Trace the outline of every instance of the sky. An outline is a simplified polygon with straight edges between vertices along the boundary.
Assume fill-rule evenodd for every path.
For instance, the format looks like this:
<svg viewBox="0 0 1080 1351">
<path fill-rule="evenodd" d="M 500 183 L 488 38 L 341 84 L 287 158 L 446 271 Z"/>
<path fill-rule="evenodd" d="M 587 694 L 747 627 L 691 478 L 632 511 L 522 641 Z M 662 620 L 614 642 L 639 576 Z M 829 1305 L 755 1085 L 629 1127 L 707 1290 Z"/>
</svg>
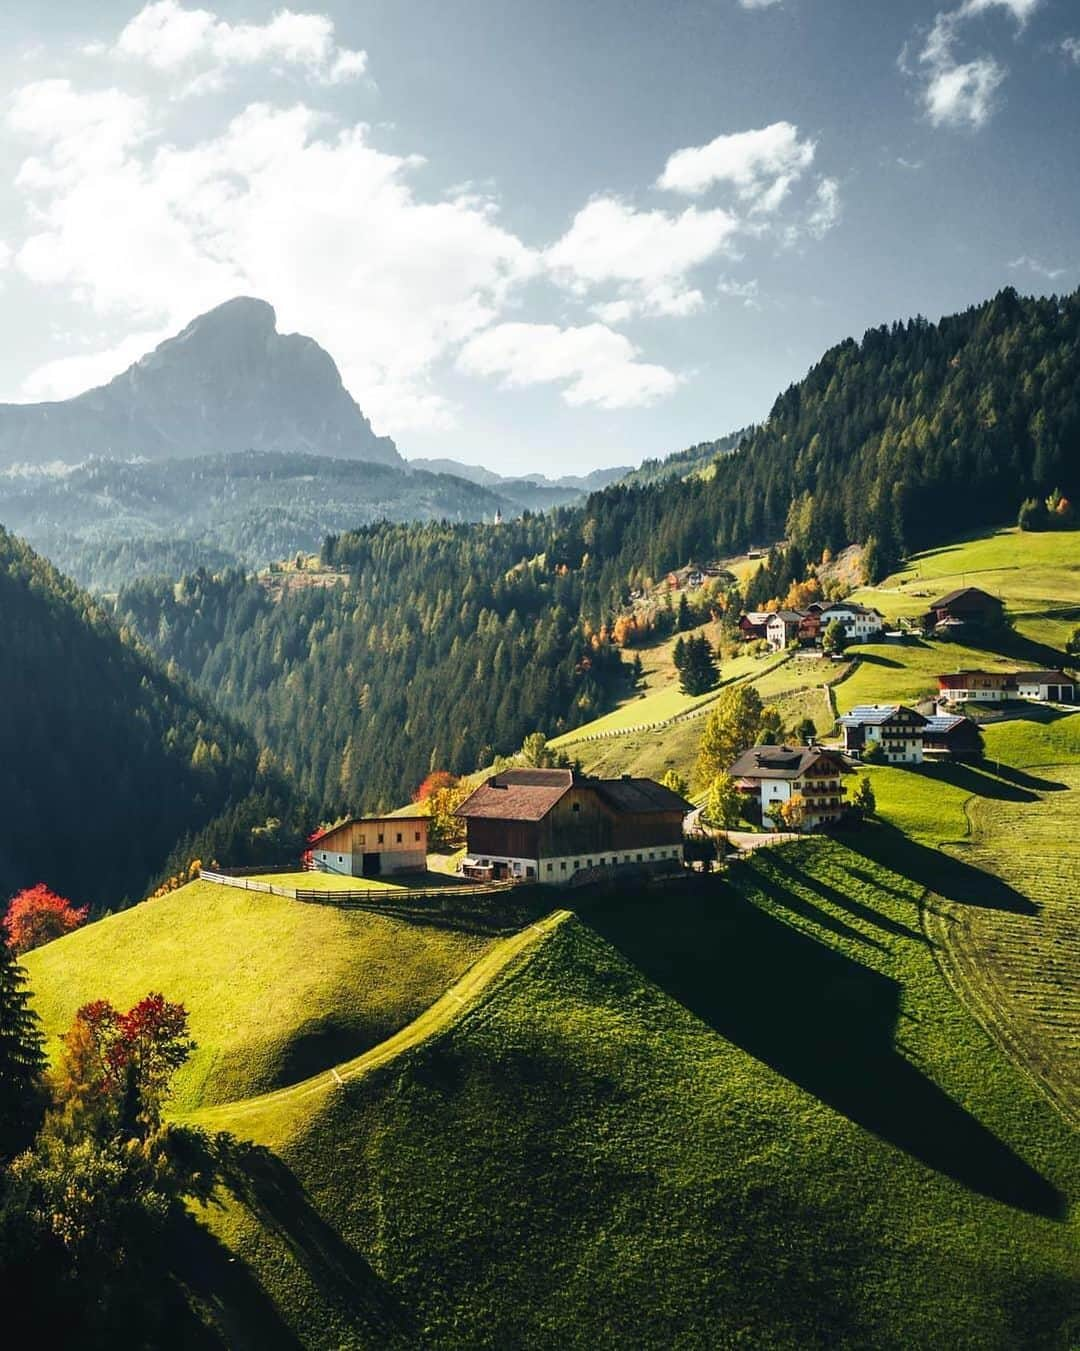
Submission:
<svg viewBox="0 0 1080 1351">
<path fill-rule="evenodd" d="M 64 398 L 105 381 L 202 312 L 237 294 L 256 295 L 275 305 L 280 332 L 305 332 L 327 347 L 371 423 L 409 456 L 449 456 L 506 472 L 576 473 L 672 452 L 755 421 L 832 343 L 917 312 L 936 319 L 1014 284 L 1022 293 L 1062 293 L 1080 285 L 1080 4 L 1075 0 L 338 0 L 286 8 L 257 0 L 212 3 L 6 0 L 0 18 L 0 307 L 0 401 Z"/>
</svg>

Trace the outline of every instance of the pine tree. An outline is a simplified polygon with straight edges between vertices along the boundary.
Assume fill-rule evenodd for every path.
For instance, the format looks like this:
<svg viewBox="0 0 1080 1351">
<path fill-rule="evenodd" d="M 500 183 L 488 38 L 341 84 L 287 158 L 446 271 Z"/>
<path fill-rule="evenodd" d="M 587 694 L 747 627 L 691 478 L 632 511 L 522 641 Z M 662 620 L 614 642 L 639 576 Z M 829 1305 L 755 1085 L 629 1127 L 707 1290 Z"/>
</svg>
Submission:
<svg viewBox="0 0 1080 1351">
<path fill-rule="evenodd" d="M 46 1063 L 43 1049 L 44 1039 L 39 1020 L 30 1005 L 25 971 L 7 945 L 0 941 L 0 1160 L 9 1158 L 30 1144 L 44 1104 L 42 1078 Z"/>
</svg>

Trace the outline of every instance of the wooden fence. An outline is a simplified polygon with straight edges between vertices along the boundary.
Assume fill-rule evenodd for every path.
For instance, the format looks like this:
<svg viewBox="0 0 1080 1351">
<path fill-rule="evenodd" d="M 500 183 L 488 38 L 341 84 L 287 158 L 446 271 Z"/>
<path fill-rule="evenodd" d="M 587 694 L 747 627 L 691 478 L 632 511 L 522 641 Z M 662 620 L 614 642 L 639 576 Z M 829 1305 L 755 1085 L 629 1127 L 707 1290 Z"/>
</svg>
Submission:
<svg viewBox="0 0 1080 1351">
<path fill-rule="evenodd" d="M 345 906 L 381 905 L 392 906 L 420 900 L 437 900 L 454 901 L 465 898 L 496 895 L 513 890 L 517 884 L 513 881 L 465 884 L 449 883 L 430 887 L 390 887 L 335 890 L 293 887 L 262 881 L 252 874 L 270 870 L 253 868 L 222 870 L 200 869 L 200 879 L 249 891 L 273 894 L 301 902 Z"/>
</svg>

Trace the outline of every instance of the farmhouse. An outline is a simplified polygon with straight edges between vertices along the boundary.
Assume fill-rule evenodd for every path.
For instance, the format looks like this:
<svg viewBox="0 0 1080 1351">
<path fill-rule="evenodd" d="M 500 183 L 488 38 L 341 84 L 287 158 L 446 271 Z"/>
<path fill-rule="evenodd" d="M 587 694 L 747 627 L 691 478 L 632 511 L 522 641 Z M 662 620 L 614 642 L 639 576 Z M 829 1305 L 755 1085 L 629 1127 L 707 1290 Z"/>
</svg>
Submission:
<svg viewBox="0 0 1080 1351">
<path fill-rule="evenodd" d="M 839 820 L 843 814 L 845 790 L 840 776 L 852 772 L 839 752 L 816 746 L 797 748 L 782 746 L 755 746 L 741 754 L 729 768 L 729 772 L 742 792 L 753 797 L 759 803 L 763 825 L 776 828 L 783 824 L 776 809 L 793 796 L 800 795 L 806 803 L 805 825 L 812 830 Z"/>
<path fill-rule="evenodd" d="M 410 816 L 354 818 L 337 825 L 315 837 L 309 847 L 315 868 L 321 871 L 359 877 L 371 877 L 425 871 L 427 866 L 427 841 L 428 819 L 425 815 Z"/>
<path fill-rule="evenodd" d="M 941 701 L 947 703 L 974 702 L 1000 702 L 1013 697 L 1047 702 L 1072 703 L 1076 701 L 1076 684 L 1073 678 L 1059 670 L 1027 670 L 1008 672 L 988 672 L 973 670 L 940 675 L 938 681 Z"/>
<path fill-rule="evenodd" d="M 884 616 L 874 608 L 865 606 L 852 602 L 837 602 L 816 608 L 819 615 L 822 630 L 835 621 L 842 625 L 847 641 L 852 642 L 869 641 L 883 633 L 885 626 Z"/>
<path fill-rule="evenodd" d="M 800 626 L 804 616 L 799 612 L 788 610 L 779 610 L 769 615 L 766 626 L 766 636 L 770 649 L 774 651 L 783 651 L 791 641 L 797 638 Z"/>
<path fill-rule="evenodd" d="M 566 882 L 577 873 L 598 869 L 645 869 L 656 872 L 680 868 L 683 860 L 683 818 L 693 807 L 679 795 L 647 778 L 600 779 L 568 769 L 510 769 L 494 774 L 463 803 L 456 814 L 467 822 L 467 854 L 462 869 L 468 876 L 531 879 L 546 883 Z"/>
<path fill-rule="evenodd" d="M 770 613 L 765 611 L 745 612 L 739 618 L 738 625 L 742 639 L 747 641 L 766 638 L 766 627 L 770 618 Z"/>
<path fill-rule="evenodd" d="M 960 761 L 981 759 L 983 752 L 983 739 L 977 724 L 967 717 L 957 714 L 949 715 L 935 714 L 926 717 L 922 732 L 923 754 L 926 759 Z"/>
<path fill-rule="evenodd" d="M 1010 673 L 973 670 L 940 675 L 938 679 L 939 693 L 943 702 L 956 703 L 968 701 L 985 702 L 1003 702 L 1016 691 Z"/>
<path fill-rule="evenodd" d="M 899 704 L 857 706 L 840 719 L 845 750 L 861 754 L 871 745 L 880 746 L 887 760 L 892 763 L 920 764 L 923 760 L 924 743 L 923 734 L 927 719 L 915 710 Z"/>
<path fill-rule="evenodd" d="M 950 592 L 932 602 L 923 622 L 926 628 L 955 627 L 971 624 L 992 627 L 1001 623 L 1003 615 L 1003 604 L 1001 600 L 976 587 L 965 587 Z"/>
</svg>

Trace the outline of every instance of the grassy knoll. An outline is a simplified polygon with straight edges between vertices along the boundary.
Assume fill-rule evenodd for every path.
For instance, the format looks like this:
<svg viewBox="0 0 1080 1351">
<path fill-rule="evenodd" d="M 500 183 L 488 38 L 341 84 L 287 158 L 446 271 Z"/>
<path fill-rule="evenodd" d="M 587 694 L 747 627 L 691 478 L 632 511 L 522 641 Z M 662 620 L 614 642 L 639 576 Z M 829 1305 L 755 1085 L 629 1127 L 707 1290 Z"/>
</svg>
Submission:
<svg viewBox="0 0 1080 1351">
<path fill-rule="evenodd" d="M 180 1109 L 242 1097 L 301 1079 L 380 1042 L 424 1009 L 486 949 L 489 939 L 447 928 L 433 928 L 360 911 L 348 912 L 197 881 L 169 895 L 105 919 L 29 954 L 25 959 L 37 1008 L 54 1049 L 80 1004 L 102 996 L 126 1008 L 153 989 L 186 1003 L 199 1049 L 177 1079 Z"/>
<path fill-rule="evenodd" d="M 835 695 L 841 712 L 858 704 L 891 702 L 912 702 L 925 697 L 935 697 L 938 692 L 938 675 L 959 669 L 1016 670 L 1018 659 L 949 641 L 919 640 L 902 644 L 859 644 L 851 650 L 859 658 L 853 672 L 835 685 Z"/>
<path fill-rule="evenodd" d="M 286 1335 L 312 1346 L 777 1347 L 1068 1347 L 1076 1315 L 1076 1225 L 1065 1214 L 1080 1190 L 1080 1164 L 1066 1124 L 951 994 L 919 925 L 921 886 L 877 861 L 872 829 L 843 844 L 817 840 L 758 854 L 731 873 L 655 894 L 627 891 L 582 905 L 580 922 L 564 924 L 447 1029 L 374 1072 L 302 1100 L 252 1133 L 277 1148 L 246 1160 L 246 1199 L 208 1217 L 215 1234 L 252 1269 Z M 213 1124 L 230 1124 L 227 1106 L 212 1113 Z M 232 1124 L 252 1123 L 239 1107 Z"/>
<path fill-rule="evenodd" d="M 977 586 L 1003 599 L 1009 611 L 1039 613 L 1080 605 L 1080 530 L 1031 533 L 1012 528 L 999 530 L 913 556 L 899 572 L 885 579 L 879 586 L 862 588 L 855 598 L 877 605 L 890 619 L 924 612 L 928 600 L 965 585 Z"/>
</svg>

